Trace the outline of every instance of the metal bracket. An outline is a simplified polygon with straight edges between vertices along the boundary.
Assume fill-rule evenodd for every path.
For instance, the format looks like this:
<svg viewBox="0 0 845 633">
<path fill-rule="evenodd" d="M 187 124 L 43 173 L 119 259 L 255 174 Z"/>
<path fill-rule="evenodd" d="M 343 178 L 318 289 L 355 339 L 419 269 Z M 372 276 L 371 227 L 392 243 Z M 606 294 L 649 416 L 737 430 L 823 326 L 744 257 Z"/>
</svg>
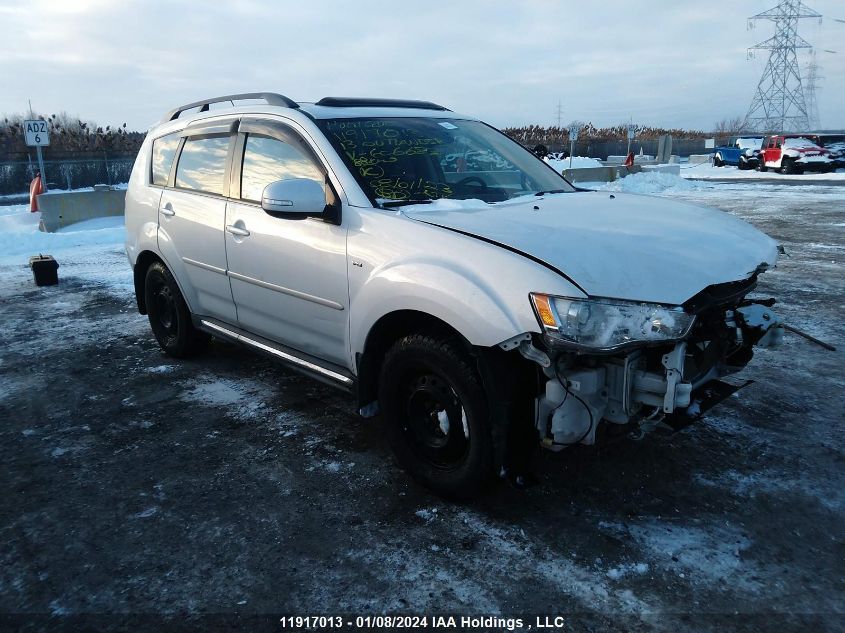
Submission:
<svg viewBox="0 0 845 633">
<path fill-rule="evenodd" d="M 515 336 L 500 343 L 498 345 L 501 349 L 505 351 L 509 351 L 519 347 L 522 341 L 531 341 L 531 334 L 526 332 Z"/>
<path fill-rule="evenodd" d="M 662 359 L 662 364 L 666 369 L 666 374 L 667 386 L 664 401 L 663 409 L 665 413 L 672 413 L 675 407 L 676 391 L 676 386 L 683 381 L 683 371 L 686 349 L 686 342 L 683 341 L 676 344 L 675 348 L 669 353 L 664 355 Z"/>
<path fill-rule="evenodd" d="M 518 349 L 521 355 L 527 359 L 535 362 L 546 369 L 551 366 L 551 361 L 548 355 L 534 346 L 529 337 L 529 340 L 523 340 L 520 344 Z"/>
</svg>

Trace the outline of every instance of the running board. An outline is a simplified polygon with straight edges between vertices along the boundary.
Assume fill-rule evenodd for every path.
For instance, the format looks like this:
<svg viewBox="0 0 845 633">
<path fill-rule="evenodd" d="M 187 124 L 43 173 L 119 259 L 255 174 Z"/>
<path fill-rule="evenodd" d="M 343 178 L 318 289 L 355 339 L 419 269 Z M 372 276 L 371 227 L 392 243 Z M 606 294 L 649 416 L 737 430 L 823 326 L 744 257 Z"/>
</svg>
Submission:
<svg viewBox="0 0 845 633">
<path fill-rule="evenodd" d="M 221 323 L 209 318 L 194 318 L 195 325 L 210 334 L 236 342 L 244 344 L 300 372 L 336 387 L 349 391 L 353 391 L 355 387 L 355 378 L 350 374 L 337 366 L 328 365 L 311 356 L 273 342 L 230 325 Z"/>
</svg>

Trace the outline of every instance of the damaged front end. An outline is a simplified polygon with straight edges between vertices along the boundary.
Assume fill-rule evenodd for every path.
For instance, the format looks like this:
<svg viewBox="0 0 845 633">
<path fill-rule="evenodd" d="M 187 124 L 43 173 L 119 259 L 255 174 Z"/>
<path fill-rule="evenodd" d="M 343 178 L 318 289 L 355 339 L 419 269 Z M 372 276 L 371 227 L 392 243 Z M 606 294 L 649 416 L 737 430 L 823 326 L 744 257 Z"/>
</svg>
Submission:
<svg viewBox="0 0 845 633">
<path fill-rule="evenodd" d="M 555 451 L 574 444 L 594 444 L 602 422 L 619 429 L 638 425 L 643 432 L 663 423 L 679 429 L 740 388 L 719 380 L 740 370 L 752 359 L 754 346 L 776 346 L 784 336 L 781 321 L 770 309 L 773 300 L 751 300 L 744 298 L 756 285 L 756 274 L 748 280 L 710 286 L 680 307 L 604 299 L 572 299 L 532 293 L 531 300 L 537 317 L 543 328 L 543 335 L 524 334 L 499 344 L 503 350 L 514 350 L 540 366 L 542 378 L 535 401 L 535 425 L 543 445 Z"/>
</svg>

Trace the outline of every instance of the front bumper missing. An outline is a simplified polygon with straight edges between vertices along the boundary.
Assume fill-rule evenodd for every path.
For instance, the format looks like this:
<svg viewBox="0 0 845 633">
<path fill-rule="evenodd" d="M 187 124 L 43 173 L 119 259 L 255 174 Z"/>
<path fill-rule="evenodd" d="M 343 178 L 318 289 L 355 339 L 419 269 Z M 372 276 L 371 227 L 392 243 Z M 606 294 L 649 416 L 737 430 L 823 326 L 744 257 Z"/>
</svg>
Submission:
<svg viewBox="0 0 845 633">
<path fill-rule="evenodd" d="M 708 410 L 747 384 L 734 386 L 719 379 L 742 369 L 752 356 L 751 347 L 775 347 L 783 338 L 782 322 L 769 308 L 769 302 L 742 301 L 739 306 L 724 311 L 712 328 L 684 340 L 657 347 L 642 346 L 613 355 L 585 353 L 582 349 L 568 349 L 564 346 L 550 348 L 543 339 L 524 334 L 503 342 L 500 347 L 506 350 L 517 350 L 527 359 L 539 365 L 546 378 L 543 391 L 535 400 L 535 425 L 543 445 L 553 450 L 576 444 L 594 444 L 600 421 L 620 426 L 639 422 L 644 431 L 659 425 L 679 429 L 697 420 Z M 712 341 L 705 338 L 712 334 Z"/>
</svg>

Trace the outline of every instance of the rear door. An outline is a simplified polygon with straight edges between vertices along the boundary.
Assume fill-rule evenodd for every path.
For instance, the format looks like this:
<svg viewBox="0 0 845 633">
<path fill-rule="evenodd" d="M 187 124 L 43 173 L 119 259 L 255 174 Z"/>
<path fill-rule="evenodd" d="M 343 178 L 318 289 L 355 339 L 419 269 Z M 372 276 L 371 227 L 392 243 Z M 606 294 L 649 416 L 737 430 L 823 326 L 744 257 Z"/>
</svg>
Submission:
<svg viewBox="0 0 845 633">
<path fill-rule="evenodd" d="M 235 153 L 230 201 L 227 209 L 225 241 L 232 292 L 237 308 L 238 322 L 242 328 L 306 353 L 342 366 L 348 367 L 348 296 L 346 244 L 347 227 L 329 223 L 318 217 L 297 218 L 269 214 L 261 208 L 260 200 L 264 187 L 272 182 L 292 178 L 311 178 L 325 183 L 328 201 L 341 204 L 335 196 L 340 187 L 329 182 L 325 165 L 301 135 L 289 126 L 280 123 L 245 119 L 241 123 Z"/>
<path fill-rule="evenodd" d="M 226 269 L 226 255 L 223 235 L 234 134 L 236 122 L 228 121 L 204 127 L 189 127 L 184 131 L 175 169 L 171 170 L 168 186 L 162 194 L 159 210 L 159 248 L 194 314 L 215 317 L 232 323 L 236 322 L 236 313 Z"/>
</svg>

